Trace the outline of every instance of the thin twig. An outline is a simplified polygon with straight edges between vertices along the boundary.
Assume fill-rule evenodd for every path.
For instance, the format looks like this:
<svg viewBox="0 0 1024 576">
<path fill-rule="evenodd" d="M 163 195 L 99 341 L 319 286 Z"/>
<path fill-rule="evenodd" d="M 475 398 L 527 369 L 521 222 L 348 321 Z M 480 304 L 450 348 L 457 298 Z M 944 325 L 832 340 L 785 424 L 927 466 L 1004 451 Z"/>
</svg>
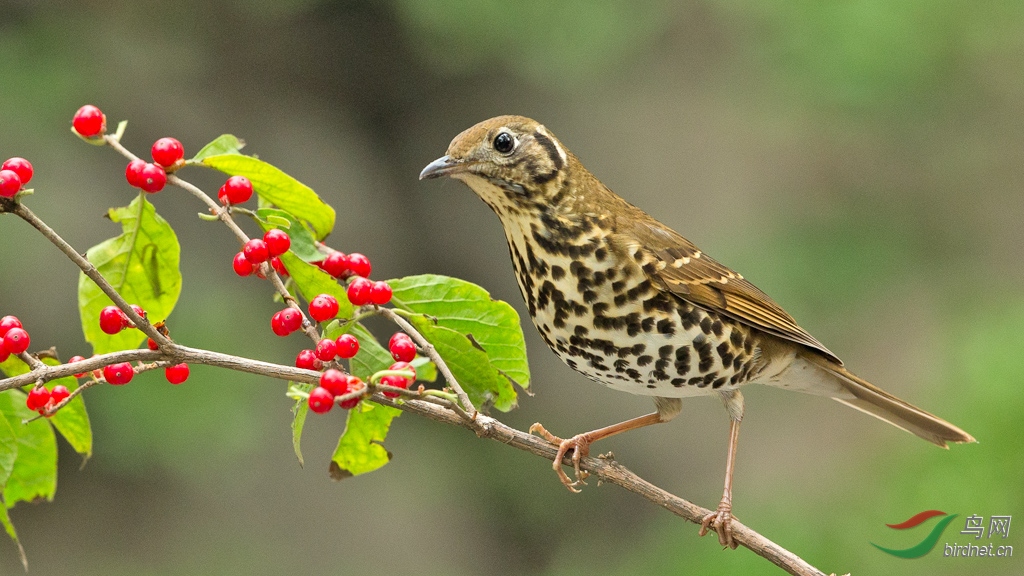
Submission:
<svg viewBox="0 0 1024 576">
<path fill-rule="evenodd" d="M 9 210 L 23 219 L 39 231 L 52 243 L 74 262 L 111 300 L 141 331 L 160 345 L 166 344 L 170 341 L 161 334 L 144 318 L 138 315 L 130 305 L 99 272 L 92 263 L 76 250 L 21 202 L 15 202 L 13 208 Z"/>
</svg>

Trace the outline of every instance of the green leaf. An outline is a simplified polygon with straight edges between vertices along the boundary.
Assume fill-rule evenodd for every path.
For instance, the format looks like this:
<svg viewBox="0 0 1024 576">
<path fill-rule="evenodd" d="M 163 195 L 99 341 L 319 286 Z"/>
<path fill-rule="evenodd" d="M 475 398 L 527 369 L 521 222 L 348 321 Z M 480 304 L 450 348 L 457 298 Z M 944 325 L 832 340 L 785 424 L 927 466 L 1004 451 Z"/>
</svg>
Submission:
<svg viewBox="0 0 1024 576">
<path fill-rule="evenodd" d="M 275 228 L 281 229 L 288 233 L 291 241 L 290 251 L 306 262 L 311 262 L 324 259 L 324 255 L 316 247 L 313 235 L 306 225 L 284 210 L 267 208 L 261 208 L 256 211 L 261 228 L 265 231 Z"/>
<path fill-rule="evenodd" d="M 6 418 L 0 418 L 0 493 L 6 485 L 7 480 L 11 475 L 17 456 L 18 451 L 17 438 L 15 432 Z"/>
<path fill-rule="evenodd" d="M 37 415 L 25 406 L 26 395 L 21 390 L 8 390 L 0 394 L 0 410 L 17 437 L 18 451 L 14 466 L 3 492 L 4 503 L 9 508 L 21 501 L 31 502 L 40 499 L 52 500 L 56 490 L 57 456 L 55 435 L 49 422 L 41 418 L 24 425 L 22 422 Z"/>
<path fill-rule="evenodd" d="M 209 143 L 200 150 L 189 162 L 199 162 L 210 156 L 230 154 L 239 154 L 241 149 L 245 146 L 245 142 L 233 135 L 229 134 L 224 134 Z"/>
<path fill-rule="evenodd" d="M 393 419 L 402 413 L 398 409 L 368 402 L 361 402 L 349 412 L 345 431 L 341 436 L 330 466 L 330 474 L 333 479 L 338 480 L 376 470 L 389 462 L 392 456 L 382 445 Z"/>
<path fill-rule="evenodd" d="M 252 157 L 236 154 L 222 154 L 205 157 L 201 160 L 203 164 L 228 174 L 244 176 L 250 180 L 259 196 L 311 225 L 316 234 L 317 239 L 322 240 L 332 231 L 335 221 L 335 210 L 322 201 L 312 189 L 272 165 Z"/>
<path fill-rule="evenodd" d="M 420 317 L 412 322 L 437 349 L 474 402 L 483 399 L 491 400 L 499 410 L 509 410 L 515 406 L 515 390 L 508 385 L 509 379 L 524 388 L 528 387 L 530 378 L 524 338 L 518 314 L 511 306 L 504 302 L 493 300 L 487 291 L 472 283 L 450 277 L 435 275 L 418 275 L 388 281 L 394 292 L 393 305 L 407 311 L 426 315 L 430 320 Z"/>
<path fill-rule="evenodd" d="M 298 399 L 292 409 L 293 416 L 292 429 L 292 436 L 293 448 L 301 467 L 304 466 L 304 460 L 301 451 L 301 437 L 306 417 L 308 413 L 308 402 L 304 400 Z M 302 383 L 297 384 L 289 382 L 289 387 L 294 386 L 308 393 L 314 388 L 314 385 Z"/>
<path fill-rule="evenodd" d="M 87 252 L 87 257 L 112 286 L 130 303 L 142 306 L 146 311 L 151 322 L 163 321 L 169 316 L 181 292 L 181 274 L 179 268 L 180 246 L 174 232 L 168 223 L 157 214 L 152 204 L 141 195 L 128 206 L 109 210 L 109 215 L 112 221 L 121 223 L 123 230 L 121 235 L 98 244 Z M 91 343 L 95 354 L 99 354 L 135 348 L 146 338 L 140 331 L 132 329 L 125 330 L 115 335 L 108 335 L 100 330 L 98 320 L 100 310 L 113 303 L 90 278 L 80 272 L 78 292 L 80 316 L 86 340 Z"/>
<path fill-rule="evenodd" d="M 331 276 L 314 265 L 306 263 L 293 253 L 289 252 L 281 255 L 281 259 L 303 298 L 308 302 L 320 294 L 329 294 L 335 297 L 339 305 L 338 318 L 350 318 L 355 310 L 348 299 L 344 288 Z"/>
<path fill-rule="evenodd" d="M 412 317 L 411 322 L 422 335 L 432 344 L 448 366 L 453 375 L 478 408 L 485 408 L 489 405 L 506 412 L 516 407 L 516 393 L 510 381 L 493 367 L 486 353 L 475 346 L 471 340 L 463 333 L 441 326 L 434 325 L 433 321 L 422 316 Z"/>
</svg>

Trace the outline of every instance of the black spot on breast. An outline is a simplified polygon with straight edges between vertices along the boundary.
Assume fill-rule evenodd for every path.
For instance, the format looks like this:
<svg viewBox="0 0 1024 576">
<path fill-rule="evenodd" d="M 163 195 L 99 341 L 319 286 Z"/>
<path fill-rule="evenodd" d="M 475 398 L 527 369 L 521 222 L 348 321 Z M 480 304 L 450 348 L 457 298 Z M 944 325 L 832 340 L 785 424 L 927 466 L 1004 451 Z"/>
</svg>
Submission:
<svg viewBox="0 0 1024 576">
<path fill-rule="evenodd" d="M 704 334 L 711 334 L 712 323 L 711 319 L 706 316 L 700 321 L 700 328 Z"/>
<path fill-rule="evenodd" d="M 635 380 L 639 381 L 641 378 L 641 376 L 640 372 L 635 369 L 628 369 L 626 373 L 629 377 Z"/>
<path fill-rule="evenodd" d="M 686 379 L 684 378 L 674 378 L 671 380 L 671 384 L 675 387 L 681 387 L 686 383 Z"/>
<path fill-rule="evenodd" d="M 633 344 L 631 351 L 634 355 L 638 355 L 643 353 L 645 351 L 646 347 L 643 343 Z"/>
<path fill-rule="evenodd" d="M 663 334 L 673 335 L 675 332 L 675 323 L 668 319 L 662 319 L 657 322 L 657 332 Z"/>
<path fill-rule="evenodd" d="M 654 327 L 655 319 L 652 317 L 648 317 L 643 319 L 641 323 L 642 329 L 645 332 L 651 332 Z"/>
<path fill-rule="evenodd" d="M 663 371 L 667 368 L 671 361 L 667 358 L 660 358 L 655 364 L 655 369 L 658 371 Z"/>
<path fill-rule="evenodd" d="M 730 346 L 728 342 L 722 342 L 715 348 L 718 354 L 721 359 L 723 367 L 728 367 L 733 361 L 734 357 L 730 350 Z"/>
<path fill-rule="evenodd" d="M 605 281 L 607 277 L 603 271 L 598 271 L 594 273 L 592 281 L 594 287 L 598 287 L 602 285 Z"/>
<path fill-rule="evenodd" d="M 566 273 L 563 267 L 557 266 L 551 266 L 551 275 L 552 279 L 557 280 L 561 280 L 565 275 Z"/>
<path fill-rule="evenodd" d="M 626 287 L 626 282 L 622 280 L 618 281 L 612 282 L 612 290 L 617 293 L 622 291 Z M 608 271 L 611 272 L 611 270 Z"/>
<path fill-rule="evenodd" d="M 730 342 L 734 348 L 740 348 L 743 344 L 743 336 L 738 329 L 734 327 L 731 331 L 730 336 Z"/>
<path fill-rule="evenodd" d="M 615 361 L 613 365 L 616 371 L 620 373 L 625 372 L 629 365 L 628 361 L 624 359 L 620 359 Z"/>
<path fill-rule="evenodd" d="M 725 384 L 727 380 L 725 377 L 720 377 L 713 381 L 712 388 L 716 388 L 715 389 L 719 388 Z"/>
<path fill-rule="evenodd" d="M 674 349 L 674 345 L 665 345 L 658 348 L 659 358 L 669 358 L 672 354 Z"/>
<path fill-rule="evenodd" d="M 589 333 L 589 330 L 585 327 L 581 325 L 577 325 L 574 330 L 574 332 L 577 336 L 584 337 Z"/>
<path fill-rule="evenodd" d="M 605 302 L 599 302 L 593 306 L 592 310 L 595 315 L 603 315 L 607 312 L 609 308 L 609 304 Z"/>
<path fill-rule="evenodd" d="M 595 291 L 589 289 L 584 291 L 582 296 L 584 303 L 589 304 L 593 302 L 597 299 L 597 295 Z"/>
<path fill-rule="evenodd" d="M 636 361 L 638 365 L 642 367 L 647 365 L 653 362 L 653 357 L 649 355 L 644 355 L 639 357 Z"/>
<path fill-rule="evenodd" d="M 658 380 L 662 381 L 670 379 L 670 377 L 667 373 L 662 370 L 656 370 L 652 373 Z"/>
<path fill-rule="evenodd" d="M 715 320 L 712 324 L 712 332 L 717 336 L 721 337 L 723 333 L 723 323 L 719 320 Z"/>
<path fill-rule="evenodd" d="M 592 274 L 592 270 L 578 261 L 575 261 L 570 264 L 569 272 L 578 278 L 589 278 Z"/>
<path fill-rule="evenodd" d="M 602 247 L 595 250 L 594 256 L 597 261 L 603 261 L 607 256 L 607 250 Z"/>
</svg>

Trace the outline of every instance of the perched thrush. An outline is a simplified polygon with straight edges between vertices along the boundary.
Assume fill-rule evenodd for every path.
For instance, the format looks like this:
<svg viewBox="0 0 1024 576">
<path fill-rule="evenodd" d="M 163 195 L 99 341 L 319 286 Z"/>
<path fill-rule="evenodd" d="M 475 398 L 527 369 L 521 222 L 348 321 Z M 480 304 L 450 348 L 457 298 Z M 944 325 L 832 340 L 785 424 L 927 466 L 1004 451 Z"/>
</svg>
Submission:
<svg viewBox="0 0 1024 576">
<path fill-rule="evenodd" d="M 564 485 L 576 492 L 587 475 L 578 466 L 594 441 L 629 430 L 670 420 L 679 413 L 683 396 L 718 395 L 731 418 L 724 493 L 717 510 L 703 518 L 700 535 L 713 528 L 724 546 L 736 547 L 731 531 L 731 487 L 739 428 L 745 407 L 739 387 L 753 382 L 828 397 L 867 413 L 945 448 L 947 442 L 974 442 L 962 429 L 903 401 L 847 371 L 840 359 L 801 327 L 788 313 L 742 276 L 706 255 L 688 240 L 612 192 L 595 177 L 542 124 L 521 116 L 501 116 L 479 123 L 455 137 L 444 156 L 424 167 L 420 179 L 448 176 L 463 181 L 500 217 L 517 278 L 531 317 L 543 340 L 567 365 L 592 380 L 618 390 L 653 397 L 656 412 L 562 440 L 535 423 L 531 430 L 559 446 L 554 468 Z M 563 459 L 571 449 L 575 481 L 562 470 Z"/>
</svg>

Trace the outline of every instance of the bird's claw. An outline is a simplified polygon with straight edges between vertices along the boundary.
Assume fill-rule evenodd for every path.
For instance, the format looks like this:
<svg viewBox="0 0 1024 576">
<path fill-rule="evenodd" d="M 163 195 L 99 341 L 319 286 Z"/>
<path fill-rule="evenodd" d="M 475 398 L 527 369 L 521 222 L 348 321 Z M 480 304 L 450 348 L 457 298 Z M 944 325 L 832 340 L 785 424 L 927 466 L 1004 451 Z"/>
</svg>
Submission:
<svg viewBox="0 0 1024 576">
<path fill-rule="evenodd" d="M 590 439 L 584 434 L 577 435 L 569 439 L 562 439 L 550 433 L 539 423 L 534 423 L 529 430 L 530 434 L 535 434 L 558 446 L 558 451 L 553 463 L 553 468 L 562 484 L 573 493 L 581 492 L 580 487 L 586 485 L 585 479 L 589 476 L 588 472 L 580 468 L 581 460 L 589 454 Z M 571 459 L 575 475 L 575 480 L 571 479 L 564 471 L 562 467 L 563 461 L 566 455 L 571 449 L 573 453 Z"/>
<path fill-rule="evenodd" d="M 699 536 L 704 536 L 710 528 L 717 533 L 720 544 L 731 549 L 736 549 L 738 545 L 734 539 L 731 526 L 732 518 L 730 502 L 723 500 L 720 503 L 716 512 L 710 513 L 704 516 L 701 522 L 701 527 L 699 531 Z"/>
</svg>

